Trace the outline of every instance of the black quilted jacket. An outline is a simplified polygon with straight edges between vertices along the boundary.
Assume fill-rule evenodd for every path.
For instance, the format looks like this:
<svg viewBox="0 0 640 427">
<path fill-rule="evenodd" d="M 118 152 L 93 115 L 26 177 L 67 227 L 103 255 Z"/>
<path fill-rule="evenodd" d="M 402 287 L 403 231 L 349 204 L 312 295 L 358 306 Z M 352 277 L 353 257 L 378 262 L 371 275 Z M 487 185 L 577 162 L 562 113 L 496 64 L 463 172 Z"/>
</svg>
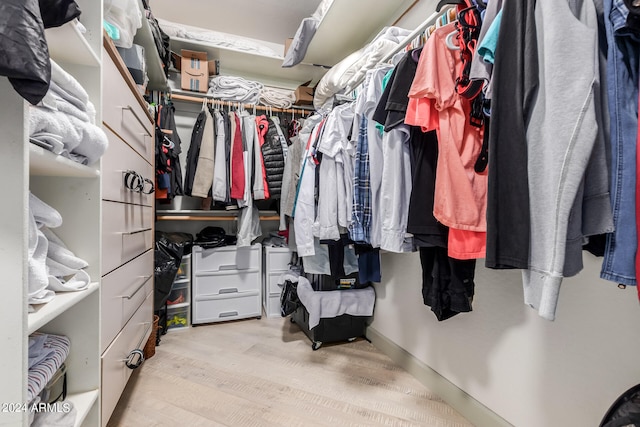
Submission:
<svg viewBox="0 0 640 427">
<path fill-rule="evenodd" d="M 281 143 L 274 122 L 269 119 L 267 132 L 265 136 L 265 142 L 261 148 L 263 157 L 269 193 L 271 199 L 279 199 L 281 194 L 282 181 L 285 161 Z"/>
</svg>

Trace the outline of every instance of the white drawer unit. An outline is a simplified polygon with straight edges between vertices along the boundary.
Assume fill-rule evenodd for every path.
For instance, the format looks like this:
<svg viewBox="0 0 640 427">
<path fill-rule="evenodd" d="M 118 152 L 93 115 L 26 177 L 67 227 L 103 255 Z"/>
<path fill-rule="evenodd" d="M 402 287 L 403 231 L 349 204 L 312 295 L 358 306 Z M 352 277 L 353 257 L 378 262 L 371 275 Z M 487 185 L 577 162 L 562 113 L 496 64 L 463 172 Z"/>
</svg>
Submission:
<svg viewBox="0 0 640 427">
<path fill-rule="evenodd" d="M 281 277 L 283 273 L 288 272 L 292 253 L 289 248 L 265 246 L 264 251 L 263 296 L 263 305 L 265 313 L 267 317 L 277 317 L 281 316 L 280 303 L 280 297 L 282 289 Z"/>
<path fill-rule="evenodd" d="M 154 202 L 154 194 L 149 192 L 154 179 L 154 173 L 152 165 L 110 130 L 105 127 L 104 130 L 107 135 L 109 142 L 109 146 L 105 154 L 102 159 L 102 199 L 106 200 L 152 206 Z M 130 171 L 135 172 L 144 179 L 148 179 L 150 181 L 140 183 L 142 186 L 142 191 L 135 191 L 125 186 L 125 175 Z M 137 185 L 136 181 L 133 185 Z"/>
<path fill-rule="evenodd" d="M 192 324 L 215 322 L 261 316 L 262 270 L 262 247 L 258 243 L 249 247 L 243 247 L 229 246 L 209 249 L 205 249 L 199 246 L 194 246 L 192 253 L 193 260 L 192 269 Z"/>
<path fill-rule="evenodd" d="M 147 113 L 123 78 L 121 72 L 111 60 L 104 60 L 104 74 L 106 83 L 104 92 L 103 115 L 103 122 L 144 158 L 153 158 L 154 152 L 153 124 Z"/>
<path fill-rule="evenodd" d="M 103 277 L 102 284 L 101 311 L 110 321 L 101 323 L 101 350 L 104 351 L 127 322 L 145 300 L 146 296 L 153 291 L 153 251 L 149 250 L 142 255 L 127 263 Z"/>
<path fill-rule="evenodd" d="M 261 316 L 260 290 L 248 292 L 241 292 L 233 294 L 224 294 L 212 296 L 195 296 L 194 302 L 192 324 L 216 322 Z"/>
<path fill-rule="evenodd" d="M 103 241 L 102 266 L 103 272 L 107 273 L 127 262 L 151 248 L 153 244 L 153 220 L 154 216 L 153 207 L 106 201 L 102 201 L 103 215 Z"/>
<path fill-rule="evenodd" d="M 109 140 L 109 147 L 102 161 L 101 203 L 102 213 L 102 283 L 100 295 L 100 346 L 102 361 L 101 425 L 106 426 L 130 376 L 132 365 L 128 367 L 125 361 L 133 350 L 143 350 L 151 333 L 154 308 L 154 258 L 153 245 L 155 210 L 155 194 L 145 194 L 125 187 L 125 174 L 130 171 L 149 181 L 143 186 L 142 191 L 150 191 L 155 176 L 154 129 L 153 121 L 143 105 L 146 104 L 138 92 L 129 72 L 113 45 L 105 42 L 103 53 L 104 83 L 103 88 L 102 118 L 103 128 Z M 139 355 L 134 351 L 132 357 Z"/>
<path fill-rule="evenodd" d="M 261 267 L 261 245 L 255 244 L 247 247 L 226 246 L 218 248 L 209 249 L 205 249 L 199 246 L 194 246 L 193 251 L 193 262 L 194 276 L 204 272 L 213 272 L 226 270 L 238 271 L 236 270 L 256 269 Z"/>
<path fill-rule="evenodd" d="M 106 425 L 121 395 L 138 359 L 135 350 L 142 350 L 151 332 L 154 292 L 150 292 L 144 302 L 120 332 L 102 356 L 102 426 Z M 126 366 L 128 361 L 131 366 Z"/>
<path fill-rule="evenodd" d="M 202 296 L 207 296 L 251 291 L 256 290 L 256 284 L 260 282 L 260 272 L 259 268 L 245 270 L 228 270 L 216 272 L 210 272 L 200 273 L 194 276 L 193 289 L 195 295 Z"/>
</svg>

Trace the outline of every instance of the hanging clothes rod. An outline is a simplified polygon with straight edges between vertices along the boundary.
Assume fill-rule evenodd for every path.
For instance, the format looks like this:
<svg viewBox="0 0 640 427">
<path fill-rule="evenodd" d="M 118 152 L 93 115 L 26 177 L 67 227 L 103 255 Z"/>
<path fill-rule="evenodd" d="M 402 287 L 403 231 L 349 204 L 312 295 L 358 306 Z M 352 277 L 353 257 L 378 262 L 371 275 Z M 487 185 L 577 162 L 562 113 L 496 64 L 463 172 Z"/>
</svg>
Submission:
<svg viewBox="0 0 640 427">
<path fill-rule="evenodd" d="M 207 98 L 176 94 L 172 94 L 171 99 L 190 102 L 198 103 L 202 104 L 204 98 L 207 103 L 214 103 L 218 105 L 236 107 L 234 106 L 242 105 L 246 110 L 250 110 L 254 108 L 257 110 L 290 113 L 302 115 L 306 115 L 311 113 L 311 110 L 299 109 L 292 108 L 288 109 L 252 104 L 242 104 L 226 101 L 217 100 L 212 98 Z"/>
<path fill-rule="evenodd" d="M 437 12 L 437 11 L 433 13 L 417 27 L 404 39 L 393 49 L 380 60 L 377 65 L 383 64 L 388 62 L 393 56 L 404 49 L 420 34 L 424 31 L 430 26 L 434 24 L 443 16 L 449 12 L 448 8 L 445 12 Z M 358 87 L 364 81 L 365 77 L 363 76 L 358 82 L 350 87 Z"/>
</svg>

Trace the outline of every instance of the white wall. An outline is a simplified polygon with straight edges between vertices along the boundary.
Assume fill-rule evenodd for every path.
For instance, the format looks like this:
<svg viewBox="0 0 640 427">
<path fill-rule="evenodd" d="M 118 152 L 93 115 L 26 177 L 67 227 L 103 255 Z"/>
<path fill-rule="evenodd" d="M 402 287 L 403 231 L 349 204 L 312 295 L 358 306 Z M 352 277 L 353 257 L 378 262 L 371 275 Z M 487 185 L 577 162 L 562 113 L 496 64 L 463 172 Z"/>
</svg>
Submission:
<svg viewBox="0 0 640 427">
<path fill-rule="evenodd" d="M 577 277 L 565 280 L 562 286 L 556 321 L 550 322 L 538 317 L 535 311 L 524 305 L 519 271 L 494 271 L 483 267 L 484 260 L 479 260 L 476 276 L 476 296 L 471 313 L 462 314 L 439 323 L 428 307 L 422 304 L 421 289 L 421 265 L 417 254 L 384 254 L 382 260 L 383 283 L 376 285 L 377 298 L 372 328 L 444 377 L 510 423 L 519 427 L 562 426 L 596 426 L 616 397 L 629 387 L 640 382 L 640 365 L 637 360 L 640 349 L 640 310 L 635 288 L 619 289 L 615 284 L 598 279 L 600 260 L 585 253 L 585 270 Z"/>
</svg>

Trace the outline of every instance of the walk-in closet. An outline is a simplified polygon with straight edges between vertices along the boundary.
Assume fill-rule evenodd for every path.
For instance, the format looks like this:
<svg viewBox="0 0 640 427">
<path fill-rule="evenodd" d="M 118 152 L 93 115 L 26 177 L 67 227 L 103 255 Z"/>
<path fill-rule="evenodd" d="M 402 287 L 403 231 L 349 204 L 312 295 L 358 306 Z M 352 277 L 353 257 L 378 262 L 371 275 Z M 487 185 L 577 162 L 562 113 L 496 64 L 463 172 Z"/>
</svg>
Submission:
<svg viewBox="0 0 640 427">
<path fill-rule="evenodd" d="M 0 227 L 0 260 L 6 285 L 0 308 L 3 380 L 0 386 L 0 427 L 255 426 L 640 427 L 640 338 L 634 327 L 640 324 L 639 188 L 640 4 L 632 0 L 161 0 L 4 0 L 0 5 L 0 123 L 6 184 Z"/>
</svg>

